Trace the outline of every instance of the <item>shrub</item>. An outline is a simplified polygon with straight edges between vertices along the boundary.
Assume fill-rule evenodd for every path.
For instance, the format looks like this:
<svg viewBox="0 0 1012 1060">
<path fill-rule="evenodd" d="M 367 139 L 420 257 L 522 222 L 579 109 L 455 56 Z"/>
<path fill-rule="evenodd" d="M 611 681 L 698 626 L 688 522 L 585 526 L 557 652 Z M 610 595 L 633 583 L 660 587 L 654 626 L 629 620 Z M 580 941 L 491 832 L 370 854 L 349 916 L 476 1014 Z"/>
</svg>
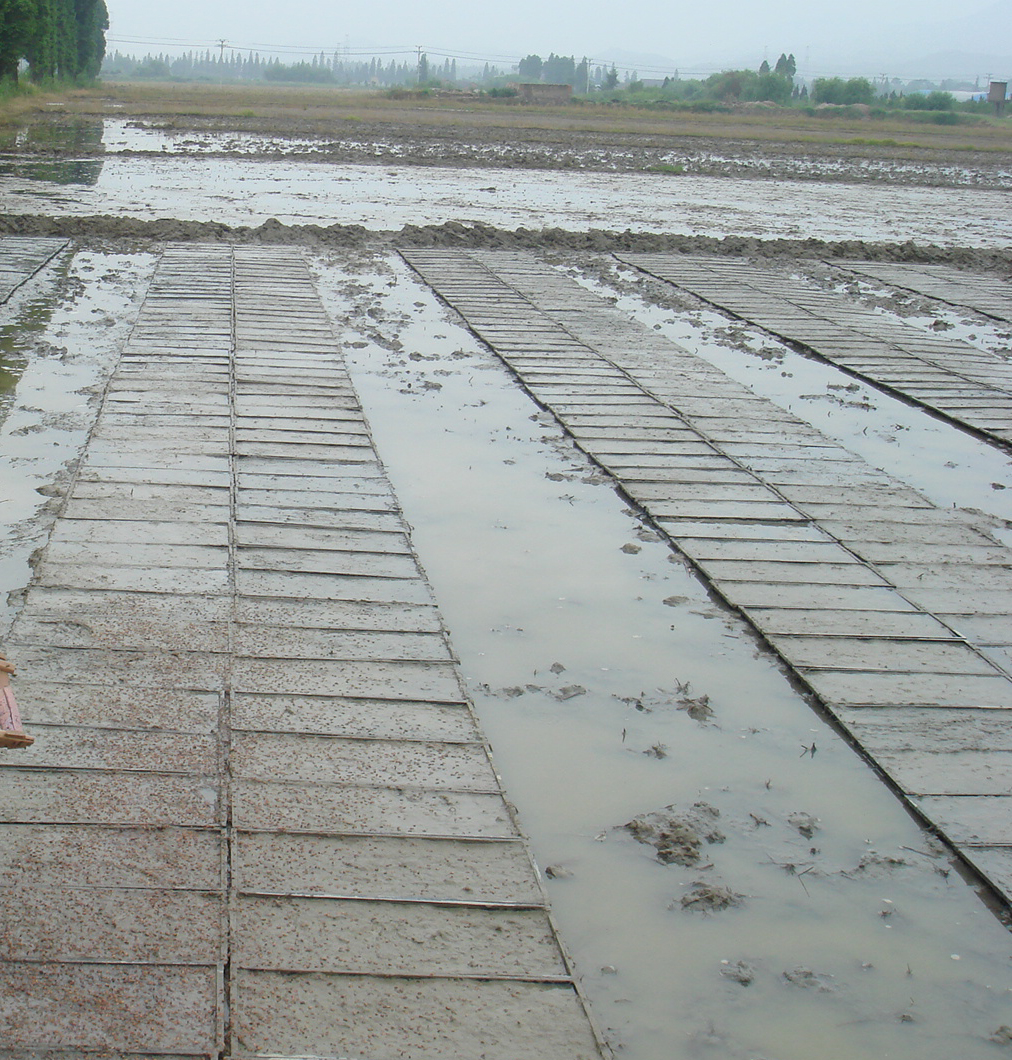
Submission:
<svg viewBox="0 0 1012 1060">
<path fill-rule="evenodd" d="M 874 101 L 874 86 L 865 78 L 852 78 L 846 81 L 840 78 L 818 78 L 813 82 L 812 97 L 813 103 L 824 103 L 841 105 L 870 104 Z"/>
<path fill-rule="evenodd" d="M 950 93 L 942 91 L 933 91 L 928 93 L 914 93 L 904 98 L 904 105 L 907 109 L 939 111 L 952 111 L 956 100 Z"/>
</svg>

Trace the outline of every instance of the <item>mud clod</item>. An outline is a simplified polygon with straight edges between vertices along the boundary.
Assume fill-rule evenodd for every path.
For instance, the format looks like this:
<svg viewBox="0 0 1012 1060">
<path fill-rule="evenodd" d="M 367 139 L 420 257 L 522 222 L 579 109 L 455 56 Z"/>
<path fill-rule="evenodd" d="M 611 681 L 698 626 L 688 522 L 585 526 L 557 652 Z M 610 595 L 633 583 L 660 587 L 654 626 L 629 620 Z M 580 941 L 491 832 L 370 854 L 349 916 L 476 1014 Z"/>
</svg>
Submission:
<svg viewBox="0 0 1012 1060">
<path fill-rule="evenodd" d="M 723 843 L 726 838 L 716 825 L 721 813 L 714 807 L 704 802 L 697 802 L 689 810 L 680 812 L 672 805 L 658 811 L 637 816 L 623 826 L 637 841 L 655 847 L 657 860 L 665 864 L 674 863 L 690 867 L 699 863 L 704 843 L 709 844 Z"/>
<path fill-rule="evenodd" d="M 795 812 L 788 815 L 787 822 L 804 837 L 809 839 L 813 837 L 815 832 L 819 830 L 819 819 L 805 812 Z"/>
<path fill-rule="evenodd" d="M 702 723 L 707 721 L 715 714 L 710 704 L 708 694 L 693 698 L 683 698 L 676 709 L 686 712 L 694 720 Z"/>
<path fill-rule="evenodd" d="M 1012 1027 L 1006 1025 L 1002 1025 L 990 1036 L 988 1040 L 1007 1049 L 1012 1049 Z"/>
<path fill-rule="evenodd" d="M 788 983 L 800 988 L 814 990 L 818 992 L 833 992 L 836 988 L 831 976 L 814 972 L 813 970 L 803 967 L 797 967 L 792 970 L 783 972 L 783 979 Z"/>
<path fill-rule="evenodd" d="M 706 914 L 723 910 L 741 905 L 744 899 L 744 895 L 738 894 L 723 886 L 700 882 L 696 882 L 690 891 L 681 897 L 680 904 L 682 909 Z"/>
<path fill-rule="evenodd" d="M 733 964 L 728 963 L 720 969 L 720 975 L 724 978 L 740 984 L 742 986 L 748 986 L 755 980 L 755 969 L 745 961 L 738 961 Z"/>
</svg>

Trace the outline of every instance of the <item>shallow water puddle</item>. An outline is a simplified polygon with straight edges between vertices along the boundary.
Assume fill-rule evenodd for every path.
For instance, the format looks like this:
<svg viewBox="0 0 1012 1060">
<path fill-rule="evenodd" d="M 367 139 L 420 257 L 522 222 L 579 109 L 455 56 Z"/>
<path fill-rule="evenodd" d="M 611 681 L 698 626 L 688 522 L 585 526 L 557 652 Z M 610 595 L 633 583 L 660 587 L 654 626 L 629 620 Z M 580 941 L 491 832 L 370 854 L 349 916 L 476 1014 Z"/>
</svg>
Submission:
<svg viewBox="0 0 1012 1060">
<path fill-rule="evenodd" d="M 517 386 L 508 372 L 453 321 L 399 260 L 333 257 L 315 262 L 324 297 L 346 342 L 355 382 L 447 624 L 508 790 L 546 875 L 554 910 L 600 1021 L 620 1055 L 639 1060 L 691 1057 L 850 1058 L 857 1056 L 994 1056 L 992 1037 L 1009 1019 L 1012 939 L 857 755 L 813 711 L 739 621 L 711 601 L 705 590 Z M 638 817 L 646 839 L 650 814 L 667 808 L 663 850 L 638 841 L 623 825 Z"/>
<path fill-rule="evenodd" d="M 47 493 L 79 455 L 98 410 L 102 389 L 132 324 L 155 259 L 151 254 L 114 254 L 85 252 L 65 254 L 0 308 L 0 365 L 11 385 L 0 394 L 0 633 L 4 633 L 13 615 L 7 594 L 26 586 L 31 576 L 29 556 L 46 541 L 51 521 Z"/>
</svg>

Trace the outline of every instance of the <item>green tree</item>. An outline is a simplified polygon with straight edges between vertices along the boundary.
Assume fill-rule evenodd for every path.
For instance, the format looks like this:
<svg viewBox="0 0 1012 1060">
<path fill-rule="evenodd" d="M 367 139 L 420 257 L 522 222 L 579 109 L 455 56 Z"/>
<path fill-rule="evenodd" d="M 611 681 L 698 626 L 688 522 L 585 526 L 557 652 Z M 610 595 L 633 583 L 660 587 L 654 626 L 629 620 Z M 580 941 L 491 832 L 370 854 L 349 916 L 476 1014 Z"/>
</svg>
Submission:
<svg viewBox="0 0 1012 1060">
<path fill-rule="evenodd" d="M 542 77 L 545 82 L 553 84 L 574 84 L 576 80 L 576 70 L 575 57 L 558 56 L 552 53 L 544 63 L 542 71 Z"/>
<path fill-rule="evenodd" d="M 109 20 L 106 0 L 76 0 L 75 9 L 77 32 L 77 62 L 74 77 L 90 80 L 98 76 L 105 53 L 106 45 L 105 33 L 109 26 Z"/>
<path fill-rule="evenodd" d="M 525 80 L 533 82 L 540 81 L 543 67 L 543 60 L 537 54 L 530 54 L 520 61 L 518 69 L 519 76 Z"/>
<path fill-rule="evenodd" d="M 813 82 L 812 93 L 813 102 L 844 105 L 869 104 L 874 100 L 874 86 L 865 78 L 853 78 L 846 81 L 840 78 L 818 78 Z"/>
<path fill-rule="evenodd" d="M 35 0 L 36 16 L 32 38 L 25 53 L 31 67 L 31 78 L 36 81 L 54 78 L 74 80 L 93 77 L 98 74 L 105 52 L 105 32 L 108 27 L 108 13 L 105 0 Z"/>
<path fill-rule="evenodd" d="M 619 79 L 619 75 L 614 63 L 605 76 L 604 81 L 604 86 L 606 89 L 613 90 L 617 87 Z"/>
<path fill-rule="evenodd" d="M 764 59 L 759 69 L 759 74 L 764 75 L 769 74 L 771 69 L 768 61 Z M 777 67 L 777 73 L 781 73 L 779 61 Z"/>
<path fill-rule="evenodd" d="M 796 73 L 797 68 L 795 58 L 793 54 L 787 55 L 782 52 L 775 65 L 774 72 L 781 75 L 793 79 Z"/>
<path fill-rule="evenodd" d="M 155 80 L 167 80 L 172 75 L 172 70 L 168 62 L 160 58 L 148 56 L 136 68 L 135 75 L 140 78 Z"/>
<path fill-rule="evenodd" d="M 27 57 L 31 67 L 30 73 L 33 81 L 56 78 L 62 69 L 68 65 L 71 52 L 76 50 L 73 31 L 72 0 L 36 0 L 37 12 L 34 35 L 27 51 Z"/>
<path fill-rule="evenodd" d="M 741 71 L 731 70 L 712 75 L 705 82 L 709 94 L 715 99 L 726 102 L 734 102 L 739 101 L 743 98 L 745 82 L 749 75 L 754 76 L 751 71 Z"/>
<path fill-rule="evenodd" d="M 0 80 L 7 79 L 17 82 L 19 62 L 25 57 L 35 35 L 36 11 L 36 0 L 0 0 Z"/>
<path fill-rule="evenodd" d="M 905 97 L 904 104 L 907 109 L 928 110 L 951 110 L 955 103 L 955 98 L 948 92 L 936 90 L 928 93 L 914 93 Z"/>
<path fill-rule="evenodd" d="M 754 101 L 768 101 L 785 105 L 790 99 L 792 86 L 789 78 L 773 72 L 760 73 L 750 70 L 729 70 L 711 76 L 703 83 L 708 97 L 724 102 Z"/>
<path fill-rule="evenodd" d="M 575 72 L 574 86 L 577 91 L 582 92 L 588 91 L 590 80 L 589 59 L 585 56 L 577 66 Z"/>
<path fill-rule="evenodd" d="M 791 98 L 792 84 L 790 77 L 773 72 L 764 75 L 760 75 L 756 84 L 750 87 L 750 94 L 745 98 L 756 101 L 768 101 L 783 105 L 787 104 Z"/>
</svg>

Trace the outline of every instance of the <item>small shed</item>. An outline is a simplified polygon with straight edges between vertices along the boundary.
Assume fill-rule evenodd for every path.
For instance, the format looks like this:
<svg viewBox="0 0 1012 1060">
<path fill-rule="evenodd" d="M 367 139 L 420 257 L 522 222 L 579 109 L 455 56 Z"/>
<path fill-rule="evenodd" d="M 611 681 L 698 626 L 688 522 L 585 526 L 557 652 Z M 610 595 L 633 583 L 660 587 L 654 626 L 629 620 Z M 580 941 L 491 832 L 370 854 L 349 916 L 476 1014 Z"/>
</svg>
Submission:
<svg viewBox="0 0 1012 1060">
<path fill-rule="evenodd" d="M 1008 89 L 1008 82 L 1004 81 L 991 81 L 989 86 L 988 101 L 995 105 L 996 114 L 1001 114 L 1003 111 Z"/>
<path fill-rule="evenodd" d="M 549 104 L 567 103 L 571 100 L 573 93 L 573 87 L 569 84 L 537 83 L 521 83 L 517 85 L 519 97 L 523 102 Z"/>
</svg>

